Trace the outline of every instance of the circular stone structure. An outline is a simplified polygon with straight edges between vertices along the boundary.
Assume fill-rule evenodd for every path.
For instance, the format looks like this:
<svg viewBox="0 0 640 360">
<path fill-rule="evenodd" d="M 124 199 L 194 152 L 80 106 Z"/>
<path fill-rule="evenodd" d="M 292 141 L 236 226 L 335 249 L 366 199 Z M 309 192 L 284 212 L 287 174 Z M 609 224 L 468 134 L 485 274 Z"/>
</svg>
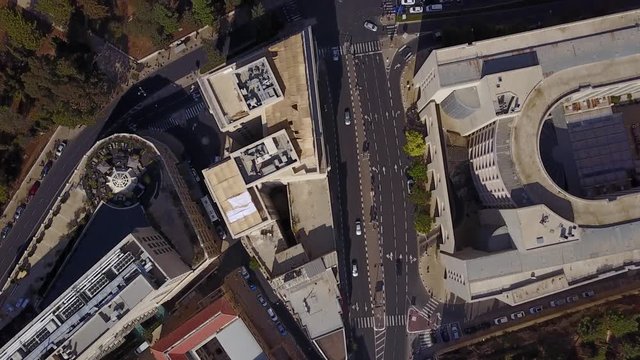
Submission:
<svg viewBox="0 0 640 360">
<path fill-rule="evenodd" d="M 549 111 L 559 102 L 571 94 L 585 87 L 599 88 L 610 87 L 618 83 L 635 79 L 640 73 L 640 55 L 633 55 L 574 67 L 552 74 L 536 85 L 525 101 L 520 113 L 511 129 L 511 169 L 503 165 L 499 171 L 503 174 L 510 174 L 524 191 L 532 204 L 544 204 L 559 215 L 580 225 L 598 226 L 621 223 L 640 218 L 640 193 L 630 194 L 611 199 L 588 200 L 570 194 L 555 183 L 547 173 L 540 154 L 539 141 L 544 121 Z"/>
<path fill-rule="evenodd" d="M 136 183 L 137 178 L 132 174 L 131 175 L 132 170 L 128 169 L 127 171 L 118 170 L 114 170 L 110 176 L 107 176 L 107 184 L 110 188 L 114 194 L 125 192 L 131 189 Z"/>
</svg>

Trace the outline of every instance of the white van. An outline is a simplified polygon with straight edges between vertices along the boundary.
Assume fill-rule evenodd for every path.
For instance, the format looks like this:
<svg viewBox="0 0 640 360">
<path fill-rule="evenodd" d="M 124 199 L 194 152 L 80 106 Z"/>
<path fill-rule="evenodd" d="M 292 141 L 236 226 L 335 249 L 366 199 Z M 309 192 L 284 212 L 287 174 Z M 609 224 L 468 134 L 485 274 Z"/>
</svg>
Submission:
<svg viewBox="0 0 640 360">
<path fill-rule="evenodd" d="M 442 11 L 443 9 L 443 5 L 439 4 L 435 4 L 431 5 L 427 5 L 425 8 L 425 11 L 428 12 L 435 12 Z"/>
</svg>

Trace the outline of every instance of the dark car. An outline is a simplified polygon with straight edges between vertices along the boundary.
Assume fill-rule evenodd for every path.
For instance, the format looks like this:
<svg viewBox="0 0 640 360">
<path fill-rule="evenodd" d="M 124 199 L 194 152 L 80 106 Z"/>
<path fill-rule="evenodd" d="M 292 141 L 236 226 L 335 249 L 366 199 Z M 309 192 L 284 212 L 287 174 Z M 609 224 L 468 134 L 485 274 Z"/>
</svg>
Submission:
<svg viewBox="0 0 640 360">
<path fill-rule="evenodd" d="M 53 165 L 53 160 L 49 160 L 43 167 L 41 171 L 40 178 L 43 179 L 48 173 Z"/>
<path fill-rule="evenodd" d="M 18 220 L 26 208 L 26 204 L 23 203 L 17 207 L 13 217 L 13 220 L 14 222 Z"/>
<path fill-rule="evenodd" d="M 227 235 L 224 229 L 221 225 L 216 225 L 216 227 L 215 228 L 218 235 L 222 240 L 226 239 Z"/>
<path fill-rule="evenodd" d="M 27 202 L 28 203 L 34 197 L 38 190 L 41 184 L 40 181 L 35 181 L 33 185 L 31 187 L 28 193 Z"/>
<path fill-rule="evenodd" d="M 480 330 L 485 330 L 491 327 L 493 325 L 489 322 L 483 322 L 478 325 L 477 324 L 477 329 Z"/>
<path fill-rule="evenodd" d="M 397 276 L 401 276 L 402 274 L 402 270 L 403 264 L 402 259 L 398 258 L 396 260 L 396 272 Z"/>
<path fill-rule="evenodd" d="M 439 342 L 436 331 L 430 331 L 430 335 L 431 341 L 433 344 L 437 344 Z"/>
<path fill-rule="evenodd" d="M 286 328 L 283 325 L 283 324 L 278 321 L 276 324 L 278 330 L 281 335 L 284 336 L 287 334 Z"/>
<path fill-rule="evenodd" d="M 255 284 L 252 283 L 254 282 L 248 281 L 247 280 L 247 284 L 250 290 L 252 291 L 256 291 L 257 288 Z"/>
<path fill-rule="evenodd" d="M 475 326 L 471 326 L 463 329 L 463 333 L 469 335 L 474 333 L 478 331 L 478 328 Z"/>
<path fill-rule="evenodd" d="M 450 341 L 450 337 L 448 332 L 447 327 L 442 326 L 440 330 L 440 334 L 442 338 L 443 342 L 448 342 Z"/>
<path fill-rule="evenodd" d="M 0 237 L 3 239 L 5 239 L 8 235 L 13 226 L 11 223 L 9 223 L 3 228 L 2 229 L 0 233 Z"/>
</svg>

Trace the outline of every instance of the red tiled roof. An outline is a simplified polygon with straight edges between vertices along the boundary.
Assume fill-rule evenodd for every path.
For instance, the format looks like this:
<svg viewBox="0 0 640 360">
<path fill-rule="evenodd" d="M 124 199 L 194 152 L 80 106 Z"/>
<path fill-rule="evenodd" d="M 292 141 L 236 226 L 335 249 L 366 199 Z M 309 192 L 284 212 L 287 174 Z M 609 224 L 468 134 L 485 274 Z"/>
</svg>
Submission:
<svg viewBox="0 0 640 360">
<path fill-rule="evenodd" d="M 151 352 L 157 360 L 186 360 L 185 353 L 191 350 L 197 345 L 201 343 L 217 331 L 237 318 L 237 314 L 233 309 L 230 303 L 223 297 L 222 297 L 198 313 L 188 320 L 182 325 L 156 342 L 151 348 Z"/>
</svg>

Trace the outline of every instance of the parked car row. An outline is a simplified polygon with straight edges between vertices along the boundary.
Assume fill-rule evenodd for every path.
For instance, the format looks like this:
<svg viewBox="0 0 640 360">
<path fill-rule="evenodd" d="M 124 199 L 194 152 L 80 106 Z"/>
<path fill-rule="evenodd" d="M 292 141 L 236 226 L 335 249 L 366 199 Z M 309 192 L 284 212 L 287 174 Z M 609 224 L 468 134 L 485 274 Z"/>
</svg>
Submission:
<svg viewBox="0 0 640 360">
<path fill-rule="evenodd" d="M 277 328 L 279 333 L 283 336 L 287 334 L 286 328 L 284 326 L 279 320 L 279 319 L 275 312 L 271 306 L 268 300 L 262 293 L 263 292 L 258 291 L 256 285 L 251 281 L 251 277 L 249 273 L 246 268 L 242 266 L 239 272 L 246 282 L 251 291 L 257 291 L 256 298 L 259 304 L 264 308 L 266 308 L 266 312 Z"/>
</svg>

